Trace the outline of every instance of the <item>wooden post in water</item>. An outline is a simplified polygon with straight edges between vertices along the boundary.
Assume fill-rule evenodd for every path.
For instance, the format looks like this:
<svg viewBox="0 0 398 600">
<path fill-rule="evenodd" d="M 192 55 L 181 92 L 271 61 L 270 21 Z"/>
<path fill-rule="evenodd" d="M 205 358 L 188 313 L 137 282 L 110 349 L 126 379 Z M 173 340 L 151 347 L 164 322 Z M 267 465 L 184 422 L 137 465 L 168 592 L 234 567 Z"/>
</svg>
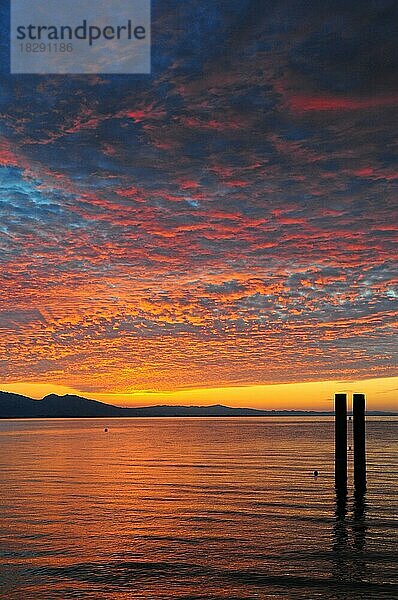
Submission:
<svg viewBox="0 0 398 600">
<path fill-rule="evenodd" d="M 335 394 L 335 481 L 336 489 L 341 491 L 347 489 L 347 394 Z"/>
<path fill-rule="evenodd" d="M 354 454 L 354 485 L 356 490 L 361 491 L 365 490 L 366 486 L 366 460 L 365 437 L 365 394 L 353 394 L 353 432 Z"/>
</svg>

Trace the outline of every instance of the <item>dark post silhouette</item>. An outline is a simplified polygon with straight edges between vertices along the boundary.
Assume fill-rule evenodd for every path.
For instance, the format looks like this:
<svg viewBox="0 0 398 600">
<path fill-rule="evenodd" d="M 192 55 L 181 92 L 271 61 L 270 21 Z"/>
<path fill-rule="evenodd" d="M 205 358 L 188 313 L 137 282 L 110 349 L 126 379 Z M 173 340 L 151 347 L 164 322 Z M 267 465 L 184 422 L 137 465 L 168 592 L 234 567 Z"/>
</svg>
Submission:
<svg viewBox="0 0 398 600">
<path fill-rule="evenodd" d="M 344 490 L 347 488 L 347 394 L 335 394 L 335 484 L 337 489 Z"/>
<path fill-rule="evenodd" d="M 366 489 L 366 461 L 365 438 L 365 394 L 353 394 L 353 431 L 354 453 L 354 483 L 355 489 L 360 491 Z"/>
</svg>

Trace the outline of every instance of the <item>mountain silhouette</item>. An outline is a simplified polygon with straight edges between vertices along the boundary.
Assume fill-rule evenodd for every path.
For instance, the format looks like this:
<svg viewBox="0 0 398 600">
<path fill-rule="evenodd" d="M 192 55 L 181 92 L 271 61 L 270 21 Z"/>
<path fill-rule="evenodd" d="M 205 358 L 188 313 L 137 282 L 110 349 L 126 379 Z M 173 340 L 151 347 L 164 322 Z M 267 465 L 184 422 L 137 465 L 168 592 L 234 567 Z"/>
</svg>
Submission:
<svg viewBox="0 0 398 600">
<path fill-rule="evenodd" d="M 72 395 L 59 396 L 55 394 L 46 395 L 42 400 L 35 400 L 26 396 L 4 392 L 0 392 L 0 418 L 18 418 L 22 417 L 26 418 L 47 417 L 102 417 L 122 416 L 117 413 L 122 409 L 99 402 Z"/>
<path fill-rule="evenodd" d="M 261 410 L 249 408 L 232 408 L 224 405 L 196 406 L 182 406 L 158 405 L 135 408 L 125 408 L 107 404 L 75 395 L 65 395 L 49 394 L 39 401 L 19 394 L 0 391 L 0 418 L 74 418 L 115 417 L 233 417 L 241 416 L 245 417 L 272 416 L 302 416 L 333 415 L 332 411 L 328 412 L 295 410 Z M 389 415 L 394 413 L 379 411 L 370 411 L 367 415 Z"/>
</svg>

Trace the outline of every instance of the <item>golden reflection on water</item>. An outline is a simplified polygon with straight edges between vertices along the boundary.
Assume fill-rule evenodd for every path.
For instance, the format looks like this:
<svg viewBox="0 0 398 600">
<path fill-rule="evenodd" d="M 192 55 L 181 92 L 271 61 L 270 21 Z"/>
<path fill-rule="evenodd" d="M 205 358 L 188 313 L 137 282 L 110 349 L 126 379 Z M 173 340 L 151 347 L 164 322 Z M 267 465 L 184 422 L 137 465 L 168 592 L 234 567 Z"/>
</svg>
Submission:
<svg viewBox="0 0 398 600">
<path fill-rule="evenodd" d="M 370 488 L 371 503 L 363 496 L 335 497 L 333 486 L 333 424 L 330 419 L 138 419 L 115 420 L 17 421 L 0 423 L 4 510 L 1 525 L 3 556 L 0 566 L 8 599 L 81 598 L 143 599 L 170 600 L 182 598 L 230 599 L 265 598 L 344 598 L 341 585 L 361 584 L 371 584 L 372 598 L 383 598 L 390 571 L 392 541 L 391 529 L 385 527 L 392 517 L 390 500 L 395 489 L 387 474 L 377 469 L 382 433 L 386 444 L 393 439 L 395 428 L 375 421 L 369 424 Z M 369 571 L 368 544 L 373 557 L 378 559 L 380 568 Z M 365 598 L 369 591 L 366 587 L 357 590 L 352 598 Z M 393 449 L 384 462 L 397 460 Z M 374 520 L 369 535 L 369 510 Z M 312 474 L 315 469 L 320 473 L 316 479 Z"/>
</svg>

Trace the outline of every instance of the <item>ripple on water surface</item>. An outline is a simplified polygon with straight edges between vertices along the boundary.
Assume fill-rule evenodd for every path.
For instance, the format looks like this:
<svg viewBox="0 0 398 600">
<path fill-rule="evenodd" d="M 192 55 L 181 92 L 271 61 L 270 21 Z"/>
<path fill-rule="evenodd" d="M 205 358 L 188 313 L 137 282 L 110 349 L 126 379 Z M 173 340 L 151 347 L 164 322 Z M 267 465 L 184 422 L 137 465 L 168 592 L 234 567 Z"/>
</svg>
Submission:
<svg viewBox="0 0 398 600">
<path fill-rule="evenodd" d="M 367 423 L 368 485 L 367 495 L 355 495 L 350 488 L 347 497 L 335 497 L 333 482 L 333 423 L 331 418 L 236 418 L 230 419 L 114 419 L 107 421 L 108 433 L 104 434 L 104 421 L 95 419 L 0 421 L 1 468 L 3 474 L 1 528 L 1 596 L 10 600 L 81 599 L 221 600 L 278 599 L 374 600 L 398 597 L 395 575 L 395 516 L 398 462 L 396 418 L 369 418 Z M 316 479 L 312 474 L 315 469 L 320 473 Z"/>
</svg>

